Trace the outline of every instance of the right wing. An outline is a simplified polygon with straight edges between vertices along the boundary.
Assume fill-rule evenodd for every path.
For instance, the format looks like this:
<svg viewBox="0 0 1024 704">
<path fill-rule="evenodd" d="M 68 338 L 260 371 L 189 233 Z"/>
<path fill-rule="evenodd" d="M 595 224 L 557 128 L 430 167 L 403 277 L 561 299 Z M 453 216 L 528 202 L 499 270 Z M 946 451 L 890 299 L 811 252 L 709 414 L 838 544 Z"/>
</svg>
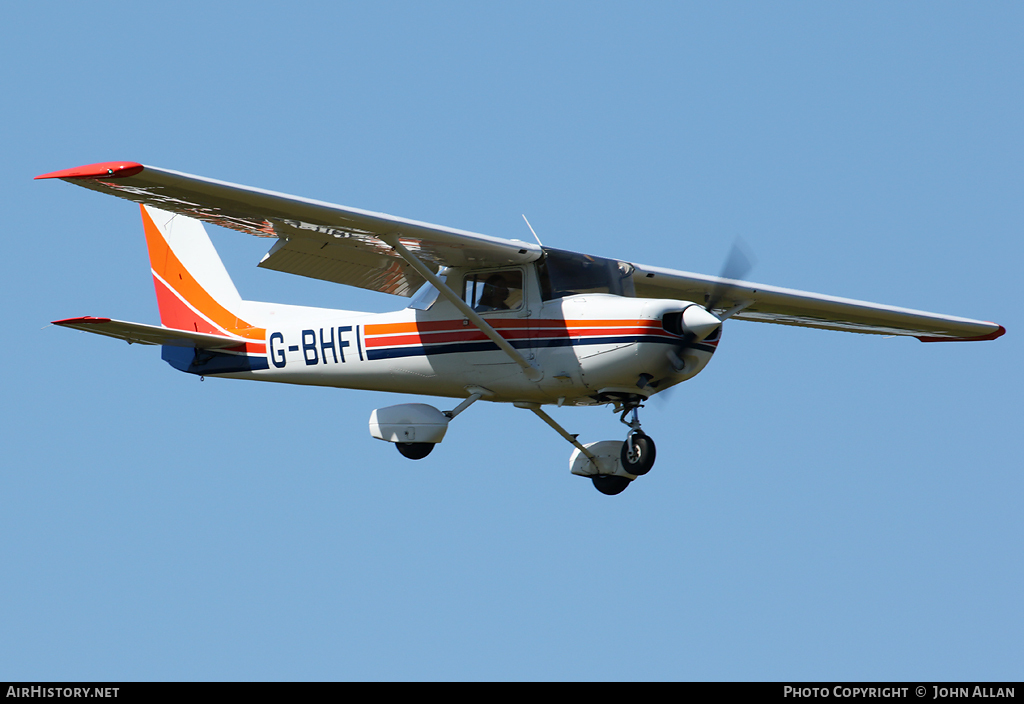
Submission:
<svg viewBox="0 0 1024 704">
<path fill-rule="evenodd" d="M 732 316 L 736 319 L 859 333 L 915 337 L 924 342 L 949 341 L 977 341 L 994 339 L 1004 334 L 1006 329 L 995 323 L 975 320 L 737 280 L 726 279 L 652 266 L 636 265 L 633 277 L 637 296 L 653 298 L 678 298 L 704 304 L 711 297 L 717 298 L 716 309 L 723 312 L 735 307 L 741 309 Z"/>
</svg>

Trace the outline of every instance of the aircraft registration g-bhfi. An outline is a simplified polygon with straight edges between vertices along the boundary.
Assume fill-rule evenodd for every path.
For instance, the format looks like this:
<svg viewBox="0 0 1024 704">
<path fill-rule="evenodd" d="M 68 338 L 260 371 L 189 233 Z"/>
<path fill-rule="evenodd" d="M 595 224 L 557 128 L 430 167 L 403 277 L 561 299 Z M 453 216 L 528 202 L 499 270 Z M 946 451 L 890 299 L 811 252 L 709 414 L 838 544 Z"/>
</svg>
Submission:
<svg viewBox="0 0 1024 704">
<path fill-rule="evenodd" d="M 444 437 L 449 423 L 479 400 L 508 403 L 532 412 L 575 447 L 570 460 L 571 473 L 589 478 L 603 494 L 618 494 L 655 464 L 655 443 L 642 431 L 637 411 L 649 397 L 701 373 L 720 344 L 723 320 L 737 319 L 860 333 L 916 337 L 924 342 L 993 340 L 1006 332 L 997 324 L 740 281 L 745 269 L 738 257 L 717 277 L 604 258 L 450 228 L 128 162 L 107 162 L 43 174 L 38 179 L 54 178 L 139 203 L 162 324 L 158 326 L 90 316 L 53 321 L 57 325 L 162 348 L 162 358 L 178 370 L 198 375 L 391 392 L 463 399 L 447 412 L 425 404 L 404 404 L 373 410 L 369 422 L 371 436 L 394 444 L 406 458 L 423 459 Z M 380 314 L 242 300 L 204 229 L 203 222 L 274 240 L 260 267 L 411 298 L 404 310 Z M 625 439 L 582 443 L 545 413 L 544 405 L 611 406 L 628 428 Z"/>
</svg>

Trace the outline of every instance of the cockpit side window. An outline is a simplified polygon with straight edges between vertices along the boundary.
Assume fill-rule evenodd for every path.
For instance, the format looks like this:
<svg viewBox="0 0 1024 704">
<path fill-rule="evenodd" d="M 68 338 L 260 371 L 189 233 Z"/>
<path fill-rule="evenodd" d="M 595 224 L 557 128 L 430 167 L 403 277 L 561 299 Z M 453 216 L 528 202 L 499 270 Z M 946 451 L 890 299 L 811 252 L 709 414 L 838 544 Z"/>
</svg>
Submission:
<svg viewBox="0 0 1024 704">
<path fill-rule="evenodd" d="M 521 308 L 523 304 L 523 272 L 519 268 L 494 271 L 469 272 L 464 279 L 463 299 L 477 312 L 509 311 Z"/>
<path fill-rule="evenodd" d="M 626 262 L 595 257 L 572 252 L 548 248 L 544 248 L 545 257 L 537 264 L 543 300 L 550 300 L 577 294 L 592 293 L 606 293 L 628 297 L 635 297 L 635 290 L 632 278 L 634 267 Z"/>
</svg>

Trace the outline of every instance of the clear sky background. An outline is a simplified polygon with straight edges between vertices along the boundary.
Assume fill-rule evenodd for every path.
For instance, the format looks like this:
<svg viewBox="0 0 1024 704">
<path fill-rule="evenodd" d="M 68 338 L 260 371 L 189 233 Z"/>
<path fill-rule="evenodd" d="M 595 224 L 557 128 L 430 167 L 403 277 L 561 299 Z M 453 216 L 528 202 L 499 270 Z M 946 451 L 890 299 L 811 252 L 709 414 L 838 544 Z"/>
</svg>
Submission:
<svg viewBox="0 0 1024 704">
<path fill-rule="evenodd" d="M 0 450 L 0 680 L 379 679 L 1019 680 L 1024 677 L 1024 545 L 1020 270 L 1024 252 L 1024 9 L 1017 3 L 445 3 L 94 3 L 34 2 L 8 10 L 0 50 L 4 248 Z M 568 471 L 571 447 L 529 412 L 481 402 L 459 417 L 430 458 L 413 463 L 367 433 L 371 409 L 417 399 L 449 409 L 453 401 L 199 378 L 171 370 L 153 349 L 45 325 L 80 314 L 159 322 L 139 215 L 135 205 L 34 175 L 114 158 L 124 159 L 499 236 L 529 239 L 521 212 L 551 246 L 715 275 L 737 235 L 757 254 L 753 281 L 999 322 L 1009 331 L 995 342 L 935 344 L 741 322 L 726 325 L 721 349 L 704 373 L 641 411 L 645 429 L 658 443 L 658 465 L 619 497 L 605 497 Z M 405 300 L 255 268 L 268 242 L 219 229 L 211 234 L 244 298 L 385 312 Z M 554 417 L 588 442 L 625 436 L 610 409 L 554 409 Z"/>
</svg>

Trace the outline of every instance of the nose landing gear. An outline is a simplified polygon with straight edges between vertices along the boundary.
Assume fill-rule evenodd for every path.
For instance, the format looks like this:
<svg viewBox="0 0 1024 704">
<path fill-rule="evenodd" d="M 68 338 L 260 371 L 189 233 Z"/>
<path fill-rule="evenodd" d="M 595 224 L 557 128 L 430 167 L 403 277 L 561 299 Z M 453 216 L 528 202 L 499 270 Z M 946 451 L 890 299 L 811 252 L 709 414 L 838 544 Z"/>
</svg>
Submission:
<svg viewBox="0 0 1024 704">
<path fill-rule="evenodd" d="M 624 399 L 616 403 L 616 413 L 621 409 L 620 422 L 630 427 L 626 439 L 618 448 L 617 464 L 613 459 L 609 465 L 606 449 L 603 463 L 594 461 L 595 472 L 590 475 L 595 488 L 604 495 L 617 495 L 626 489 L 635 478 L 647 474 L 653 466 L 656 458 L 656 448 L 653 440 L 642 431 L 637 409 L 642 405 L 639 399 Z M 615 447 L 614 440 L 592 446 L 595 450 L 602 446 L 610 449 Z M 578 473 L 580 468 L 573 462 L 573 472 Z"/>
<path fill-rule="evenodd" d="M 656 448 L 653 440 L 641 430 L 638 414 L 639 404 L 623 411 L 619 421 L 631 428 L 622 446 L 620 460 L 623 468 L 627 473 L 639 476 L 647 474 L 653 466 L 656 458 Z M 632 412 L 632 419 L 628 423 L 625 419 L 626 414 Z"/>
</svg>

